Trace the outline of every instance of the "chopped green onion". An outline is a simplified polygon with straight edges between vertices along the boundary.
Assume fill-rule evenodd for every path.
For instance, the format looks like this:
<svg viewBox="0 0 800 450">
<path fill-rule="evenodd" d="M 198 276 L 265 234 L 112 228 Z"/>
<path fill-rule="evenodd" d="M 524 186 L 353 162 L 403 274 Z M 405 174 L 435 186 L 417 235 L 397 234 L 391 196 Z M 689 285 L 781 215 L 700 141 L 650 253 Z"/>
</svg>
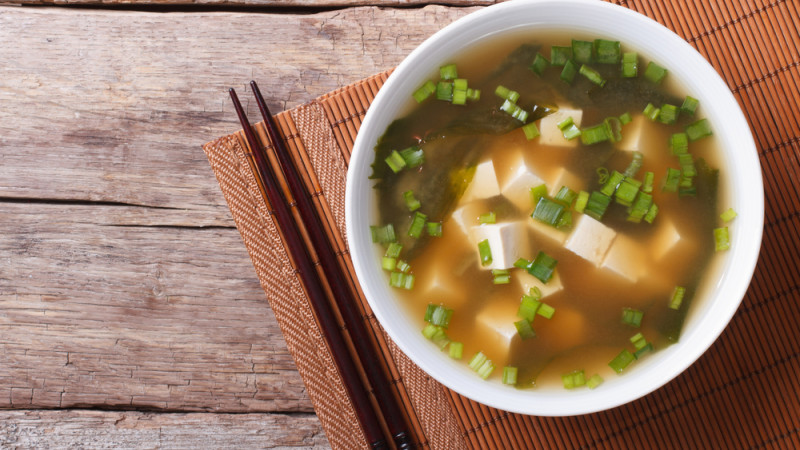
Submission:
<svg viewBox="0 0 800 450">
<path fill-rule="evenodd" d="M 677 310 L 680 309 L 683 300 L 685 295 L 685 287 L 680 286 L 676 286 L 673 291 L 672 295 L 668 304 L 669 309 Z"/>
<path fill-rule="evenodd" d="M 685 154 L 688 153 L 688 135 L 685 133 L 675 133 L 670 136 L 669 140 L 669 144 L 672 154 L 675 155 Z"/>
<path fill-rule="evenodd" d="M 572 57 L 572 50 L 571 46 L 552 46 L 550 56 L 551 64 L 555 66 L 562 66 L 566 64 Z"/>
<path fill-rule="evenodd" d="M 453 80 L 453 85 L 454 91 L 465 91 L 468 87 L 468 80 L 467 80 L 463 78 L 457 78 Z"/>
<path fill-rule="evenodd" d="M 737 213 L 731 208 L 729 208 L 720 215 L 720 217 L 723 221 L 723 222 L 727 223 L 734 219 L 737 215 Z"/>
<path fill-rule="evenodd" d="M 518 321 L 514 322 L 515 327 L 518 333 L 522 340 L 525 340 L 536 337 L 536 333 L 532 326 L 531 322 L 525 319 L 523 319 Z"/>
<path fill-rule="evenodd" d="M 617 203 L 626 206 L 631 206 L 634 200 L 639 192 L 639 186 L 633 183 L 631 183 L 629 179 L 625 179 L 619 186 L 615 194 L 615 199 Z"/>
<path fill-rule="evenodd" d="M 454 105 L 465 105 L 467 100 L 467 91 L 465 90 L 454 90 L 451 102 Z"/>
<path fill-rule="evenodd" d="M 578 194 L 573 209 L 579 213 L 583 213 L 589 199 L 589 192 L 581 190 Z"/>
<path fill-rule="evenodd" d="M 658 118 L 660 114 L 660 109 L 656 107 L 651 103 L 648 103 L 642 113 L 652 121 L 656 121 Z"/>
<path fill-rule="evenodd" d="M 470 361 L 468 365 L 471 369 L 476 371 L 484 362 L 488 360 L 488 359 L 485 354 L 481 353 L 483 352 L 477 352 Z"/>
<path fill-rule="evenodd" d="M 628 349 L 624 349 L 608 364 L 616 373 L 620 373 L 632 363 L 636 358 Z"/>
<path fill-rule="evenodd" d="M 402 244 L 396 242 L 392 242 L 388 246 L 384 256 L 394 258 L 400 257 L 399 256 L 402 249 Z"/>
<path fill-rule="evenodd" d="M 401 288 L 409 290 L 413 288 L 415 279 L 415 275 L 401 272 L 392 272 L 390 276 L 390 285 L 393 287 Z"/>
<path fill-rule="evenodd" d="M 660 109 L 660 113 L 658 119 L 661 123 L 668 124 L 673 124 L 677 121 L 679 110 L 677 106 L 670 104 L 663 104 Z"/>
<path fill-rule="evenodd" d="M 490 245 L 488 239 L 486 239 L 478 243 L 478 247 L 481 263 L 484 266 L 488 265 L 492 263 L 492 257 Z"/>
<path fill-rule="evenodd" d="M 584 64 L 579 67 L 579 73 L 585 77 L 593 83 L 601 87 L 605 85 L 606 81 L 600 74 L 598 71 Z"/>
<path fill-rule="evenodd" d="M 551 257 L 542 251 L 540 251 L 532 263 L 526 270 L 532 275 L 544 283 L 547 283 L 552 277 L 554 271 L 558 261 Z"/>
<path fill-rule="evenodd" d="M 574 123 L 573 118 L 570 116 L 560 121 L 557 125 L 561 131 L 565 139 L 570 140 L 581 135 L 581 131 Z"/>
<path fill-rule="evenodd" d="M 457 68 L 456 64 L 448 64 L 440 67 L 440 78 L 443 80 L 451 80 L 456 79 L 458 75 Z"/>
<path fill-rule="evenodd" d="M 469 364 L 469 366 L 473 371 L 477 372 L 480 377 L 486 380 L 494 369 L 494 365 L 482 352 L 478 352 L 472 359 Z"/>
<path fill-rule="evenodd" d="M 685 130 L 687 134 L 690 141 L 694 141 L 704 137 L 709 136 L 713 134 L 710 124 L 708 120 L 704 118 L 690 124 L 686 126 Z"/>
<path fill-rule="evenodd" d="M 402 156 L 397 150 L 393 150 L 389 157 L 385 159 L 386 162 L 394 173 L 397 173 L 407 166 L 407 164 L 405 160 Z"/>
<path fill-rule="evenodd" d="M 509 284 L 511 279 L 510 272 L 506 269 L 492 269 L 493 280 L 493 284 L 497 285 L 500 284 Z"/>
<path fill-rule="evenodd" d="M 397 260 L 395 257 L 391 257 L 385 256 L 382 259 L 382 269 L 388 271 L 392 271 L 396 268 L 396 264 Z"/>
<path fill-rule="evenodd" d="M 668 168 L 664 183 L 662 190 L 666 192 L 677 192 L 680 180 L 681 174 L 679 170 L 672 168 Z"/>
<path fill-rule="evenodd" d="M 572 60 L 568 60 L 565 64 L 560 75 L 560 78 L 567 83 L 572 83 L 576 74 L 578 71 L 578 67 L 576 63 Z"/>
<path fill-rule="evenodd" d="M 620 119 L 612 116 L 604 119 L 604 123 L 610 133 L 610 140 L 613 142 L 619 142 L 622 138 L 621 130 L 623 125 Z"/>
<path fill-rule="evenodd" d="M 557 202 L 546 197 L 539 198 L 539 200 L 532 214 L 533 218 L 543 223 L 556 227 L 558 224 L 560 219 L 566 208 L 564 204 Z"/>
<path fill-rule="evenodd" d="M 428 235 L 434 237 L 441 237 L 442 235 L 442 223 L 440 222 L 427 222 L 426 226 Z"/>
<path fill-rule="evenodd" d="M 658 207 L 654 202 L 650 207 L 644 218 L 644 220 L 648 223 L 652 224 L 653 220 L 654 220 L 658 213 Z"/>
<path fill-rule="evenodd" d="M 601 220 L 611 201 L 611 197 L 597 191 L 593 191 L 590 195 L 583 213 L 597 220 Z"/>
<path fill-rule="evenodd" d="M 541 185 L 531 188 L 530 192 L 531 194 L 532 204 L 534 205 L 538 204 L 539 200 L 547 195 L 547 188 L 545 184 L 541 184 Z"/>
<path fill-rule="evenodd" d="M 408 190 L 403 193 L 403 196 L 407 206 L 411 212 L 415 211 L 421 207 L 421 203 L 415 198 L 412 190 Z"/>
<path fill-rule="evenodd" d="M 410 168 L 414 168 L 419 166 L 424 163 L 424 152 L 420 147 L 416 146 L 411 146 L 399 152 L 406 164 Z"/>
<path fill-rule="evenodd" d="M 529 292 L 527 295 L 535 300 L 540 300 L 542 296 L 542 294 L 539 288 L 535 286 L 533 286 L 529 288 Z"/>
<path fill-rule="evenodd" d="M 452 82 L 444 81 L 439 81 L 437 84 L 436 95 L 437 100 L 452 101 L 453 91 L 453 86 Z"/>
<path fill-rule="evenodd" d="M 643 347 L 648 343 L 641 332 L 639 332 L 630 338 L 630 341 L 634 346 L 637 350 L 642 348 Z"/>
<path fill-rule="evenodd" d="M 463 355 L 463 343 L 461 342 L 452 341 L 449 345 L 449 356 L 454 359 L 461 359 Z"/>
<path fill-rule="evenodd" d="M 478 89 L 467 88 L 466 93 L 467 100 L 472 101 L 476 101 L 480 100 L 480 97 L 481 91 Z"/>
<path fill-rule="evenodd" d="M 480 224 L 492 224 L 496 223 L 496 214 L 492 211 L 479 215 L 478 219 Z"/>
<path fill-rule="evenodd" d="M 730 243 L 728 227 L 722 227 L 716 228 L 713 231 L 715 242 L 715 251 L 719 251 L 728 250 L 730 247 Z"/>
<path fill-rule="evenodd" d="M 632 151 L 632 160 L 629 165 L 626 169 L 624 173 L 624 177 L 634 177 L 643 164 L 643 154 L 638 151 Z"/>
<path fill-rule="evenodd" d="M 580 40 L 573 39 L 571 44 L 572 48 L 572 52 L 573 58 L 576 62 L 583 64 L 592 62 L 592 55 L 593 47 L 592 42 Z"/>
<path fill-rule="evenodd" d="M 509 385 L 515 385 L 517 381 L 518 369 L 517 367 L 509 366 L 505 366 L 503 370 L 502 383 Z"/>
<path fill-rule="evenodd" d="M 643 317 L 643 311 L 631 308 L 623 308 L 622 317 L 622 322 L 626 324 L 637 328 L 641 326 L 641 322 Z"/>
<path fill-rule="evenodd" d="M 382 227 L 376 226 L 370 226 L 372 242 L 377 243 L 383 244 L 393 242 L 397 240 L 393 225 L 392 224 L 388 224 Z"/>
<path fill-rule="evenodd" d="M 688 95 L 684 100 L 680 108 L 680 111 L 690 116 L 693 116 L 699 104 L 699 100 Z"/>
<path fill-rule="evenodd" d="M 692 155 L 688 153 L 684 154 L 678 155 L 678 159 L 681 166 L 682 175 L 687 178 L 691 178 L 697 175 L 696 168 L 694 164 Z"/>
<path fill-rule="evenodd" d="M 517 316 L 529 322 L 533 321 L 538 310 L 542 304 L 539 300 L 531 296 L 527 295 L 523 295 L 517 312 Z"/>
<path fill-rule="evenodd" d="M 563 384 L 566 389 L 572 389 L 584 386 L 586 383 L 585 373 L 584 370 L 575 370 L 575 371 L 562 375 L 562 380 Z"/>
<path fill-rule="evenodd" d="M 408 236 L 416 238 L 420 237 L 425 226 L 427 219 L 427 215 L 416 211 L 412 220 L 412 222 L 408 231 Z"/>
<path fill-rule="evenodd" d="M 654 350 L 654 346 L 649 342 L 647 342 L 643 347 L 638 349 L 634 352 L 634 356 L 636 359 L 640 359 L 643 355 Z"/>
<path fill-rule="evenodd" d="M 615 170 L 611 173 L 606 181 L 602 187 L 600 191 L 603 194 L 610 197 L 615 193 L 619 185 L 624 179 L 625 175 Z"/>
<path fill-rule="evenodd" d="M 436 91 L 436 85 L 432 81 L 428 80 L 412 94 L 417 103 L 421 103 L 428 98 Z"/>
<path fill-rule="evenodd" d="M 647 66 L 644 73 L 645 78 L 654 83 L 657 84 L 661 83 L 667 73 L 667 69 L 666 69 L 651 61 Z"/>
<path fill-rule="evenodd" d="M 590 389 L 594 389 L 598 387 L 598 386 L 604 382 L 603 378 L 598 374 L 594 374 L 593 376 L 589 378 L 586 382 L 586 386 Z"/>
<path fill-rule="evenodd" d="M 595 39 L 593 47 L 596 62 L 602 64 L 617 64 L 620 60 L 620 56 L 621 52 L 620 47 L 620 42 L 601 39 Z"/>
<path fill-rule="evenodd" d="M 597 125 L 585 128 L 581 132 L 581 142 L 585 145 L 591 145 L 610 140 L 613 138 L 609 123 L 604 122 Z"/>
<path fill-rule="evenodd" d="M 542 303 L 538 309 L 537 312 L 538 315 L 543 317 L 547 319 L 551 319 L 553 317 L 555 310 L 555 308 L 545 303 Z"/>
<path fill-rule="evenodd" d="M 529 67 L 533 72 L 540 76 L 541 76 L 550 64 L 550 63 L 544 56 L 539 53 L 537 53 L 533 61 Z"/>
<path fill-rule="evenodd" d="M 403 273 L 408 273 L 410 270 L 410 266 L 406 261 L 398 259 L 396 265 L 396 271 Z"/>
<path fill-rule="evenodd" d="M 433 303 L 429 303 L 426 308 L 426 311 L 424 317 L 424 321 L 430 323 L 433 315 L 433 312 L 438 308 L 436 307 L 440 306 Z"/>
<path fill-rule="evenodd" d="M 646 193 L 651 193 L 653 189 L 654 176 L 654 172 L 649 171 L 645 173 L 645 175 L 644 180 L 642 186 L 642 191 Z"/>
<path fill-rule="evenodd" d="M 531 140 L 539 136 L 540 132 L 537 127 L 535 122 L 531 122 L 521 127 L 523 132 L 525 135 L 527 140 Z"/>
<path fill-rule="evenodd" d="M 633 52 L 625 52 L 622 56 L 622 77 L 627 78 L 633 78 L 638 76 L 638 57 L 637 53 Z"/>
<path fill-rule="evenodd" d="M 515 103 L 519 98 L 520 94 L 518 92 L 511 90 L 506 87 L 502 85 L 498 85 L 495 91 L 495 94 L 500 97 L 511 102 L 511 103 Z"/>
<path fill-rule="evenodd" d="M 528 117 L 529 113 L 510 100 L 505 100 L 505 102 L 501 105 L 500 110 L 504 111 L 513 117 L 524 123 L 526 122 Z"/>
<path fill-rule="evenodd" d="M 554 198 L 554 200 L 565 205 L 565 206 L 569 207 L 578 195 L 577 193 L 566 186 L 562 186 Z"/>
<path fill-rule="evenodd" d="M 619 119 L 622 125 L 626 125 L 632 121 L 632 117 L 630 113 L 626 112 L 619 116 Z"/>
<path fill-rule="evenodd" d="M 598 175 L 598 183 L 602 185 L 603 185 L 607 182 L 609 178 L 609 174 L 607 169 L 604 167 L 599 167 L 595 170 Z"/>
<path fill-rule="evenodd" d="M 640 192 L 631 206 L 627 220 L 632 222 L 639 223 L 647 214 L 650 210 L 653 204 L 652 195 L 644 192 Z"/>
<path fill-rule="evenodd" d="M 422 331 L 422 334 L 428 339 L 432 341 L 442 350 L 451 342 L 443 328 L 429 323 L 425 327 Z"/>
<path fill-rule="evenodd" d="M 452 317 L 454 310 L 451 308 L 446 307 L 442 305 L 437 305 L 433 310 L 431 315 L 430 322 L 432 324 L 447 329 Z"/>
</svg>

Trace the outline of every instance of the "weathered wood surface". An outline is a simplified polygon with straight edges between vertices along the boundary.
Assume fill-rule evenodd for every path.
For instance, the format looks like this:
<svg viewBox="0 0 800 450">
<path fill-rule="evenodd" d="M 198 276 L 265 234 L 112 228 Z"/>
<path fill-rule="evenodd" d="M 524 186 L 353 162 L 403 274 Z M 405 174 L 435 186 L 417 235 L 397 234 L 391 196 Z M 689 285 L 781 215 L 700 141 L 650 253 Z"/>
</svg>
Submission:
<svg viewBox="0 0 800 450">
<path fill-rule="evenodd" d="M 316 418 L 312 415 L 301 416 L 277 414 L 239 414 L 181 413 L 167 414 L 132 412 L 115 412 L 76 410 L 67 415 L 60 411 L 0 411 L 0 448 L 80 448 L 84 449 L 101 448 L 121 448 L 128 449 L 153 448 L 216 449 L 269 448 L 327 448 L 327 441 L 319 428 Z"/>
<path fill-rule="evenodd" d="M 226 7 L 248 7 L 285 8 L 328 8 L 366 6 L 400 7 L 423 6 L 432 3 L 428 0 L 0 0 L 0 5 L 6 4 L 39 5 L 56 5 L 63 6 L 74 5 L 97 6 L 107 6 L 111 5 L 124 7 L 143 6 L 203 6 Z M 498 3 L 503 0 L 442 0 L 434 3 L 441 5 L 466 6 L 487 5 Z"/>
<path fill-rule="evenodd" d="M 0 380 L 0 408 L 19 410 L 0 414 L 0 428 L 0 439 L 18 439 L 21 447 L 50 445 L 38 427 L 91 448 L 95 434 L 75 430 L 110 430 L 108 440 L 124 446 L 132 436 L 118 420 L 134 417 L 144 446 L 193 447 L 190 443 L 211 442 L 210 433 L 192 438 L 180 434 L 191 428 L 208 430 L 241 426 L 244 446 L 317 445 L 325 441 L 308 399 L 201 146 L 205 142 L 240 128 L 225 91 L 232 86 L 242 90 L 250 79 L 257 79 L 274 112 L 286 109 L 395 65 L 424 38 L 472 9 L 429 6 L 410 9 L 362 7 L 313 14 L 175 13 L 0 7 Z M 100 413 L 94 415 L 73 408 L 214 412 L 207 415 Z M 247 112 L 255 118 L 255 105 L 250 101 Z M 286 429 L 286 442 L 274 428 Z"/>
</svg>

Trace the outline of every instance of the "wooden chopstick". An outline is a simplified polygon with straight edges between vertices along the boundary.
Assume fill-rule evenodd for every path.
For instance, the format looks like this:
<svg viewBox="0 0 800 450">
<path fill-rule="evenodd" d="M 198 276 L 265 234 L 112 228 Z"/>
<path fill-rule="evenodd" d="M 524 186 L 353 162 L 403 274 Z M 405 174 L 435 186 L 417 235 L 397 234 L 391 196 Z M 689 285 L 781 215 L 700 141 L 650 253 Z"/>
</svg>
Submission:
<svg viewBox="0 0 800 450">
<path fill-rule="evenodd" d="M 232 87 L 229 92 L 252 153 L 253 162 L 258 171 L 255 175 L 263 189 L 262 193 L 271 208 L 273 215 L 278 225 L 297 272 L 305 288 L 324 337 L 329 347 L 367 441 L 372 448 L 389 448 L 377 415 L 374 410 L 355 364 L 351 358 L 344 337 L 337 332 L 338 324 L 330 305 L 326 300 L 326 294 L 306 248 L 279 186 L 275 174 L 269 166 L 264 149 L 259 145 L 235 91 Z"/>
<path fill-rule="evenodd" d="M 311 202 L 311 195 L 302 181 L 296 164 L 278 133 L 276 124 L 255 81 L 251 81 L 250 85 L 255 96 L 270 138 L 291 193 L 296 203 L 314 249 L 321 263 L 322 268 L 346 327 L 349 332 L 359 360 L 378 400 L 378 404 L 393 440 L 399 449 L 411 448 L 411 438 L 407 421 L 395 397 L 391 391 L 392 387 L 380 362 L 383 358 L 368 335 L 362 318 L 356 307 L 356 299 L 351 290 L 344 284 L 345 276 L 338 262 L 330 240 L 326 238 L 321 220 Z"/>
</svg>

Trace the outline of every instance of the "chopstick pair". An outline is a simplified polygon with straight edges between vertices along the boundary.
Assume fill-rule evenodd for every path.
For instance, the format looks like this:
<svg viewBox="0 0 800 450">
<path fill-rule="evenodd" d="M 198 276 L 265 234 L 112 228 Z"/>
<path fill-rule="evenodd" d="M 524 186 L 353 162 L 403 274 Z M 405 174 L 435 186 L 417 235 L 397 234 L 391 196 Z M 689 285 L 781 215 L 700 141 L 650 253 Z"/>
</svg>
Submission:
<svg viewBox="0 0 800 450">
<path fill-rule="evenodd" d="M 298 226 L 277 181 L 277 176 L 268 162 L 265 148 L 259 145 L 234 89 L 230 88 L 230 95 L 252 153 L 252 162 L 256 169 L 254 174 L 280 228 L 288 250 L 303 284 L 318 321 L 368 442 L 372 448 L 389 448 L 378 417 L 383 418 L 396 448 L 401 449 L 411 448 L 412 444 L 405 417 L 391 391 L 391 386 L 380 364 L 381 357 L 368 335 L 355 304 L 356 299 L 343 282 L 345 278 L 330 243 L 324 234 L 323 227 L 292 158 L 278 134 L 276 125 L 255 81 L 251 81 L 251 86 L 285 179 L 317 256 L 347 330 L 350 334 L 352 345 L 376 397 L 378 408 L 374 408 L 368 396 L 369 387 L 363 384 L 356 365 L 343 337 L 317 271 L 298 231 Z"/>
</svg>

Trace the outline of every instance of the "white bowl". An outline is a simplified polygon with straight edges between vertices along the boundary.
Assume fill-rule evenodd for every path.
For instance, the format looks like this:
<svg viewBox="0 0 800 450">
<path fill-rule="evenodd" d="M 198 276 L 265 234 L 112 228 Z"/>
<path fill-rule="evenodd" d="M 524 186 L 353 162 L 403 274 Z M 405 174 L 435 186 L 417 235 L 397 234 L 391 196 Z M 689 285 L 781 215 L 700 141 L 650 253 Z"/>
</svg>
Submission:
<svg viewBox="0 0 800 450">
<path fill-rule="evenodd" d="M 720 334 L 738 308 L 751 279 L 760 247 L 763 223 L 763 185 L 758 157 L 749 126 L 729 89 L 710 64 L 681 38 L 651 19 L 622 7 L 595 0 L 521 0 L 494 5 L 464 17 L 441 30 L 415 49 L 396 69 L 376 96 L 360 129 L 350 161 L 346 193 L 346 215 L 347 237 L 355 269 L 364 293 L 380 323 L 401 350 L 429 375 L 456 392 L 484 404 L 507 411 L 534 415 L 559 416 L 589 413 L 611 408 L 639 398 L 663 385 L 682 372 L 706 351 Z M 608 377 L 602 386 L 594 390 L 538 389 L 520 390 L 494 382 L 484 381 L 468 369 L 464 361 L 453 361 L 422 336 L 420 324 L 409 317 L 398 303 L 381 270 L 369 229 L 376 208 L 372 184 L 368 178 L 377 140 L 408 102 L 412 92 L 453 56 L 488 36 L 543 28 L 558 28 L 618 40 L 665 66 L 680 80 L 688 92 L 699 99 L 705 116 L 710 120 L 724 153 L 722 171 L 726 172 L 731 205 L 739 215 L 731 225 L 731 248 L 721 264 L 718 277 L 703 294 L 709 297 L 698 302 L 685 323 L 680 341 L 641 361 L 620 376 Z"/>
</svg>

